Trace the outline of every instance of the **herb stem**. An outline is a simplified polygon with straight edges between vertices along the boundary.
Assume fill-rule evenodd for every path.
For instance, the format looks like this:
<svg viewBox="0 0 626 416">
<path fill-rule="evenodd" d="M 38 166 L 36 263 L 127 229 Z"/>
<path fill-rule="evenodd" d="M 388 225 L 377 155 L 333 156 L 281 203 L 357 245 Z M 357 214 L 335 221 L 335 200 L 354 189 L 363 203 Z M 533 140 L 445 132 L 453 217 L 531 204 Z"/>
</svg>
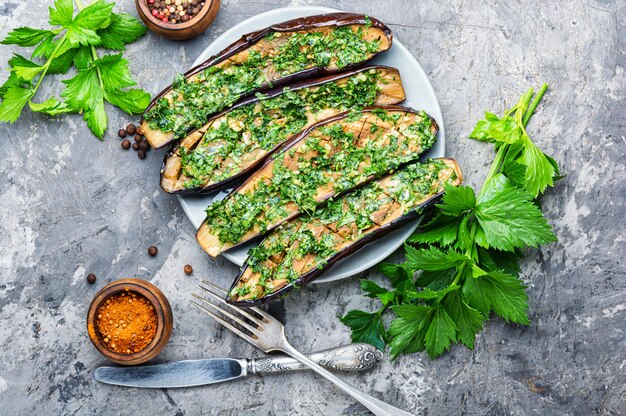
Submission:
<svg viewBox="0 0 626 416">
<path fill-rule="evenodd" d="M 548 88 L 548 84 L 544 83 L 536 95 L 533 101 L 528 108 L 523 118 L 522 122 L 525 127 L 534 113 L 534 112 L 541 101 Z"/>
<path fill-rule="evenodd" d="M 33 89 L 31 99 L 35 95 L 51 64 L 53 59 L 55 59 L 58 51 L 65 42 L 67 35 L 64 35 L 60 40 L 45 64 L 44 63 L 44 68 L 42 72 L 39 77 L 38 81 Z"/>
</svg>

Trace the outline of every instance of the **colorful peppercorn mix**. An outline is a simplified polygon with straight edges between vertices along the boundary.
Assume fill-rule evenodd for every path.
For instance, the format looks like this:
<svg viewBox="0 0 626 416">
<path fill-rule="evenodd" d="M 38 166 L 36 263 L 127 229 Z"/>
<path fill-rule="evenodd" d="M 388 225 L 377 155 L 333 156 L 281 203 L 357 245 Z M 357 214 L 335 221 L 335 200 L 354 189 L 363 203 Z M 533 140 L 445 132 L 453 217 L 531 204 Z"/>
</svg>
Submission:
<svg viewBox="0 0 626 416">
<path fill-rule="evenodd" d="M 148 7 L 151 13 L 155 18 L 160 20 L 164 23 L 169 23 L 174 24 L 187 22 L 197 15 L 204 6 L 206 2 L 199 0 L 147 0 Z"/>
</svg>

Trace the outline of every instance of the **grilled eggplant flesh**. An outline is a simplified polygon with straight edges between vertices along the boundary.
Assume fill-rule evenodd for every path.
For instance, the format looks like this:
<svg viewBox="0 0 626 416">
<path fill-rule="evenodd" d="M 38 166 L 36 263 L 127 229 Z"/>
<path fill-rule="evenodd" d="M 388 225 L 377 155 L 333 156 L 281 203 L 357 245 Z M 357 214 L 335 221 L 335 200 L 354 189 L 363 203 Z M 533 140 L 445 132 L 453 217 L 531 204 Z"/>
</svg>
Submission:
<svg viewBox="0 0 626 416">
<path fill-rule="evenodd" d="M 152 102 L 144 114 L 141 126 L 145 136 L 153 147 L 160 148 L 205 124 L 210 116 L 236 103 L 239 99 L 273 85 L 282 85 L 295 80 L 315 76 L 330 74 L 362 64 L 391 47 L 392 39 L 391 31 L 378 20 L 363 15 L 347 13 L 334 13 L 291 20 L 247 35 L 201 65 L 182 75 L 177 76 L 173 84 L 158 95 Z"/>
<path fill-rule="evenodd" d="M 314 80 L 308 80 L 286 88 L 278 87 L 261 96 L 248 99 L 210 119 L 206 124 L 183 139 L 166 154 L 161 173 L 161 187 L 169 193 L 209 192 L 220 189 L 258 166 L 271 153 L 292 136 L 309 126 L 321 120 L 347 110 L 375 105 L 396 104 L 404 100 L 405 96 L 398 69 L 379 66 L 371 66 Z"/>
<path fill-rule="evenodd" d="M 207 217 L 196 233 L 196 237 L 203 249 L 213 257 L 228 249 L 241 244 L 259 235 L 265 234 L 284 222 L 304 212 L 310 212 L 327 199 L 348 191 L 407 163 L 417 160 L 420 155 L 434 144 L 438 128 L 436 122 L 425 113 L 399 106 L 365 108 L 359 111 L 341 113 L 313 125 L 299 133 L 285 146 L 267 160 L 264 165 L 224 199 L 214 203 L 207 208 Z"/>
<path fill-rule="evenodd" d="M 446 183 L 457 186 L 462 182 L 461 170 L 453 159 L 443 158 L 411 164 L 399 171 L 362 187 L 317 209 L 314 213 L 301 216 L 282 225 L 267 236 L 259 245 L 250 251 L 249 256 L 232 286 L 227 297 L 227 302 L 241 306 L 253 306 L 277 299 L 297 287 L 301 287 L 318 277 L 340 260 L 395 229 L 418 217 L 425 209 L 440 200 Z"/>
</svg>

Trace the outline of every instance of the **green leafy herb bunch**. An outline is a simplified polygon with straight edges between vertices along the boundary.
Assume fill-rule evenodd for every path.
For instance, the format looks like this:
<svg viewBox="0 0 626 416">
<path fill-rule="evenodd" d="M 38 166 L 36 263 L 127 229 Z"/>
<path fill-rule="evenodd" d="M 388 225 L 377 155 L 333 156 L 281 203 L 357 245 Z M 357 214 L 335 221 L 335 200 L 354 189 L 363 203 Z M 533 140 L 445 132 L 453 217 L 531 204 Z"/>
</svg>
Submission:
<svg viewBox="0 0 626 416">
<path fill-rule="evenodd" d="M 145 33 L 146 29 L 138 20 L 127 14 L 113 12 L 114 3 L 97 0 L 86 6 L 79 0 L 56 0 L 53 7 L 48 8 L 50 29 L 37 29 L 22 27 L 12 30 L 2 42 L 6 45 L 16 45 L 24 47 L 35 47 L 29 59 L 16 53 L 9 61 L 10 73 L 8 80 L 0 88 L 0 121 L 14 123 L 27 103 L 31 110 L 53 116 L 65 113 L 80 113 L 95 136 L 102 139 L 108 123 L 105 107 L 105 101 L 130 114 L 141 113 L 150 102 L 150 94 L 140 89 L 128 88 L 136 85 L 131 76 L 127 61 L 121 56 L 126 44 L 133 42 Z M 73 66 L 76 72 L 74 77 L 62 81 L 66 86 L 59 96 L 35 101 L 36 94 L 45 77 L 52 74 L 66 74 Z M 99 56 L 98 48 L 121 52 Z"/>
<path fill-rule="evenodd" d="M 431 220 L 410 237 L 405 247 L 407 260 L 402 264 L 382 263 L 378 268 L 390 281 L 391 289 L 384 288 L 370 280 L 361 280 L 361 286 L 366 296 L 379 299 L 382 304 L 376 312 L 352 310 L 339 319 L 351 329 L 353 341 L 367 342 L 381 349 L 388 345 L 391 357 L 426 350 L 430 358 L 438 357 L 454 343 L 461 343 L 473 350 L 476 335 L 492 312 L 506 321 L 528 326 L 528 298 L 519 275 L 523 250 L 557 240 L 537 203 L 537 198 L 560 177 L 557 163 L 534 144 L 526 131 L 526 126 L 547 89 L 544 84 L 535 97 L 532 89 L 522 96 L 518 103 L 501 117 L 488 112 L 471 133 L 471 138 L 493 144 L 497 153 L 482 188 L 477 193 L 469 186 L 446 186 L 445 193 Z M 395 315 L 388 328 L 383 317 L 389 310 Z"/>
</svg>

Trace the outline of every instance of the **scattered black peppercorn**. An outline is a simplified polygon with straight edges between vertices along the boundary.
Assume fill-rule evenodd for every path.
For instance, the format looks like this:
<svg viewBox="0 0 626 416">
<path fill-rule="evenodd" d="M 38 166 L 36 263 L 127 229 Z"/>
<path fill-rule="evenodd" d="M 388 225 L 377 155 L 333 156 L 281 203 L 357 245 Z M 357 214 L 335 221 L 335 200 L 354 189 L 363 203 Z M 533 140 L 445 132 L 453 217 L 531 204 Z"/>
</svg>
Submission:
<svg viewBox="0 0 626 416">
<path fill-rule="evenodd" d="M 139 148 L 144 151 L 147 151 L 149 149 L 149 145 L 147 141 L 146 140 L 142 140 L 144 141 L 139 142 Z"/>
<path fill-rule="evenodd" d="M 120 129 L 118 132 L 118 136 L 121 138 L 125 138 L 127 135 L 127 131 L 124 129 Z"/>
<path fill-rule="evenodd" d="M 134 140 L 136 143 L 140 143 L 143 140 L 141 136 L 139 135 L 135 135 Z"/>
<path fill-rule="evenodd" d="M 149 255 L 154 257 L 155 256 L 158 254 L 158 248 L 155 246 L 150 246 L 148 249 L 148 251 Z"/>
<path fill-rule="evenodd" d="M 141 148 L 138 152 L 138 158 L 141 159 L 145 159 L 146 155 L 146 151 L 142 149 Z"/>
<path fill-rule="evenodd" d="M 128 150 L 131 146 L 130 140 L 126 139 L 121 142 L 121 147 L 126 150 Z"/>
<path fill-rule="evenodd" d="M 90 284 L 94 284 L 96 282 L 96 278 L 95 274 L 91 273 L 90 272 L 87 276 L 87 282 Z"/>
<path fill-rule="evenodd" d="M 132 146 L 133 149 L 135 150 L 139 150 L 139 144 L 137 143 L 133 143 Z"/>
<path fill-rule="evenodd" d="M 144 136 L 143 135 L 143 131 L 141 127 L 137 127 L 136 130 L 136 134 Z"/>
<path fill-rule="evenodd" d="M 192 275 L 193 271 L 193 269 L 191 265 L 188 264 L 184 266 L 184 273 L 188 275 Z"/>
<path fill-rule="evenodd" d="M 135 125 L 131 123 L 126 128 L 127 133 L 130 135 L 132 135 L 136 133 L 136 127 Z"/>
</svg>

